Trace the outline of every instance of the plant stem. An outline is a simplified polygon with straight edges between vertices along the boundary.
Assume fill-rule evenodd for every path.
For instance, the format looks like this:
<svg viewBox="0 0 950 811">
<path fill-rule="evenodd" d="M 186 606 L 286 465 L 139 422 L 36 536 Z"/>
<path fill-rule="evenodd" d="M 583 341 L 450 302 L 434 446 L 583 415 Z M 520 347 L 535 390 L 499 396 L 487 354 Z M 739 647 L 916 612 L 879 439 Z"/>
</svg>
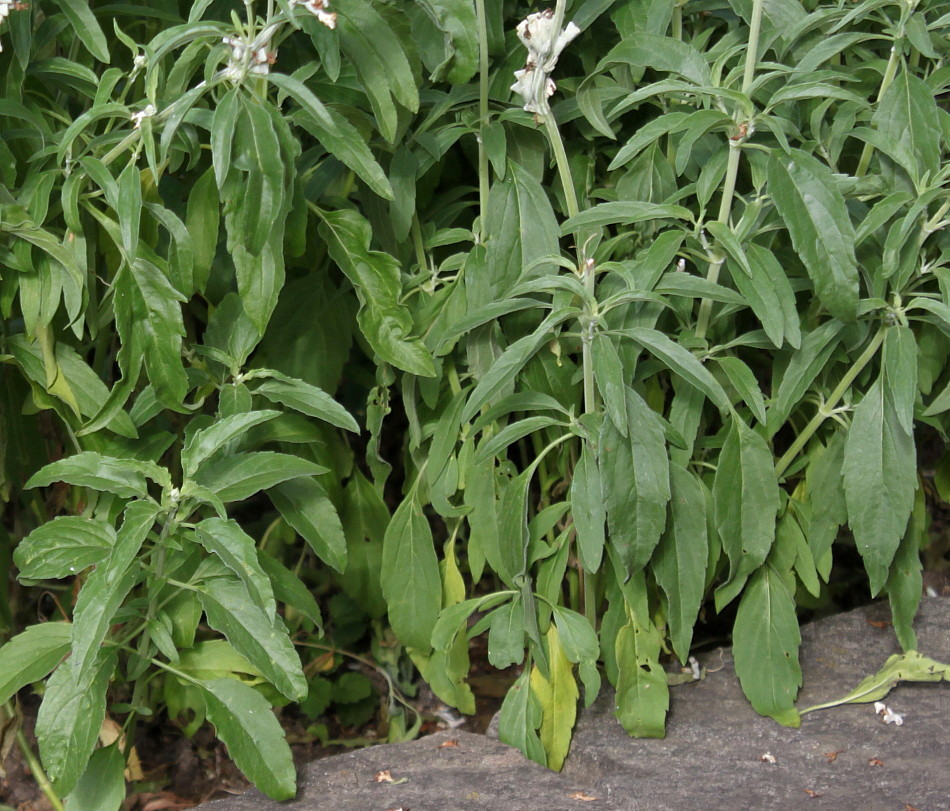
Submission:
<svg viewBox="0 0 950 811">
<path fill-rule="evenodd" d="M 50 782 L 40 762 L 34 753 L 22 729 L 18 726 L 15 736 L 17 743 L 34 779 L 52 807 L 57 811 L 64 811 L 64 805 Z M 11 701 L 7 701 L 2 706 L 4 713 L 14 719 L 18 714 Z"/>
<path fill-rule="evenodd" d="M 758 52 L 764 4 L 764 0 L 753 0 L 753 4 L 748 43 L 746 51 L 741 92 L 747 96 L 753 83 Z M 729 141 L 730 149 L 718 215 L 718 222 L 728 226 L 734 195 L 740 159 L 740 141 Z M 701 340 L 705 338 L 711 314 L 712 300 L 703 298 L 701 302 L 695 336 Z M 710 263 L 707 273 L 707 280 L 716 283 L 726 256 L 717 255 Z M 741 123 L 742 111 L 737 107 L 734 116 L 737 124 Z"/>
<path fill-rule="evenodd" d="M 479 242 L 483 241 L 485 236 L 485 220 L 487 212 L 489 191 L 489 162 L 482 136 L 488 123 L 488 96 L 489 70 L 487 24 L 484 0 L 475 0 L 476 19 L 479 55 L 479 131 L 477 139 L 478 147 L 479 221 Z"/>
<path fill-rule="evenodd" d="M 887 328 L 881 327 L 862 354 L 846 373 L 839 383 L 806 426 L 778 462 L 775 469 L 776 477 L 780 478 L 821 425 L 828 417 L 832 415 L 837 404 L 857 377 L 874 357 L 883 343 Z"/>
<path fill-rule="evenodd" d="M 879 102 L 895 77 L 900 55 L 896 40 L 891 49 L 890 57 L 882 77 L 880 88 L 877 95 L 877 102 Z M 867 171 L 875 148 L 869 143 L 866 143 L 861 154 L 858 165 L 855 171 L 855 177 L 863 177 Z"/>
</svg>

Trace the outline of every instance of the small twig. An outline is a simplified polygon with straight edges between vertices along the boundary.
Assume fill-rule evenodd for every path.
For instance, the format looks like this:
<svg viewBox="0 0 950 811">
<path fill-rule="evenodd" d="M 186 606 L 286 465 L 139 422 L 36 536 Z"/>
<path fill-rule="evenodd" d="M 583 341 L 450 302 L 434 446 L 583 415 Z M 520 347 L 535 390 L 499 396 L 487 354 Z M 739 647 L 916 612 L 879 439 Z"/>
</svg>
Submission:
<svg viewBox="0 0 950 811">
<path fill-rule="evenodd" d="M 33 751 L 22 729 L 22 724 L 19 724 L 15 735 L 16 741 L 31 772 L 39 787 L 55 811 L 64 811 L 64 805 L 50 782 L 39 760 Z M 12 718 L 19 715 L 9 700 L 3 704 L 3 711 Z"/>
</svg>

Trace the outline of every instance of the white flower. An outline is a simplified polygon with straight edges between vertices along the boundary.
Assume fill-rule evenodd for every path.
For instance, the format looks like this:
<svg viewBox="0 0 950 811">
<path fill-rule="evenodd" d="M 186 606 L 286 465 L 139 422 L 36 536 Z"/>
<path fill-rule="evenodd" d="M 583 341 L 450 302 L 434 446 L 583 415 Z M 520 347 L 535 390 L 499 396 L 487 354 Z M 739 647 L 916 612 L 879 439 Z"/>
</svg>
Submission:
<svg viewBox="0 0 950 811">
<path fill-rule="evenodd" d="M 882 702 L 875 702 L 874 707 L 876 713 L 882 715 L 882 719 L 885 724 L 893 724 L 896 726 L 900 726 L 904 723 L 904 718 L 903 714 L 897 713 L 890 709 Z"/>
<path fill-rule="evenodd" d="M 155 105 L 150 103 L 141 111 L 131 114 L 130 117 L 133 123 L 134 129 L 139 129 L 143 120 L 152 117 L 157 113 L 157 109 Z"/>
<path fill-rule="evenodd" d="M 262 43 L 257 40 L 249 47 L 244 41 L 230 37 L 223 38 L 223 42 L 231 48 L 231 53 L 228 66 L 225 71 L 227 78 L 236 83 L 240 82 L 246 74 L 265 75 L 269 73 L 270 66 L 275 60 L 275 54 L 269 51 L 269 35 L 266 41 Z M 250 52 L 250 59 L 246 58 Z"/>
<path fill-rule="evenodd" d="M 525 111 L 543 114 L 548 111 L 547 99 L 554 93 L 556 87 L 550 76 L 562 51 L 581 31 L 572 21 L 560 31 L 556 29 L 554 10 L 549 9 L 531 14 L 517 25 L 517 35 L 528 51 L 528 57 L 524 68 L 515 72 L 516 81 L 510 88 L 523 98 Z"/>
<path fill-rule="evenodd" d="M 336 28 L 336 13 L 326 11 L 329 5 L 328 0 L 291 0 L 291 6 L 301 5 L 312 14 L 316 16 L 318 20 L 330 29 Z"/>
</svg>

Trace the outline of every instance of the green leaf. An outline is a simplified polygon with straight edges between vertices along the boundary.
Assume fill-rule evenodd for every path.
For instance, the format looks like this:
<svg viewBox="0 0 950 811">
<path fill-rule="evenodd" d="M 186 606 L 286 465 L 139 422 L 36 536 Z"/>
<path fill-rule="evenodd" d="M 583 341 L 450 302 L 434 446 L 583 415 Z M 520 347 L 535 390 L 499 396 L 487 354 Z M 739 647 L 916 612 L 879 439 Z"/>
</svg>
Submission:
<svg viewBox="0 0 950 811">
<path fill-rule="evenodd" d="M 80 590 L 73 613 L 71 666 L 75 673 L 76 683 L 81 687 L 90 684 L 95 677 L 98 652 L 110 629 L 114 618 L 137 579 L 139 572 L 133 565 L 147 536 L 153 525 L 159 512 L 158 504 L 148 501 L 133 501 L 124 510 L 123 523 L 117 534 L 116 542 L 108 558 L 94 569 Z"/>
<path fill-rule="evenodd" d="M 222 502 L 242 501 L 259 492 L 291 479 L 322 474 L 328 472 L 326 468 L 294 455 L 274 452 L 254 452 L 235 454 L 204 466 L 196 477 L 196 482 L 214 492 Z"/>
<path fill-rule="evenodd" d="M 124 341 L 135 340 L 127 336 L 134 332 L 142 348 L 146 370 L 160 402 L 170 408 L 180 409 L 189 385 L 181 360 L 181 339 L 185 333 L 180 303 L 185 300 L 157 266 L 142 259 L 135 259 L 133 268 L 124 266 L 115 280 L 116 299 L 123 303 L 117 306 L 117 326 Z"/>
<path fill-rule="evenodd" d="M 280 412 L 273 410 L 259 410 L 224 418 L 217 421 L 209 427 L 195 431 L 187 440 L 181 454 L 182 469 L 186 478 L 192 478 L 206 460 L 232 440 L 242 435 L 250 428 L 279 416 Z"/>
<path fill-rule="evenodd" d="M 913 507 L 915 490 L 917 485 L 916 454 L 913 438 L 901 425 L 890 398 L 886 397 L 883 381 L 879 376 L 856 408 L 846 442 L 843 469 L 844 487 L 850 526 L 869 575 L 871 594 L 876 595 L 886 582 L 891 562 L 903 536 Z"/>
<path fill-rule="evenodd" d="M 499 722 L 499 740 L 503 743 L 520 749 L 525 756 L 543 766 L 547 766 L 547 756 L 537 732 L 542 722 L 542 713 L 539 701 L 533 693 L 529 670 L 524 670 L 506 694 L 500 711 Z"/>
<path fill-rule="evenodd" d="M 60 663 L 70 651 L 71 625 L 63 622 L 49 622 L 31 625 L 0 647 L 0 704 L 5 703 L 22 688 L 44 678 Z"/>
<path fill-rule="evenodd" d="M 768 433 L 771 437 L 782 427 L 794 408 L 815 381 L 840 341 L 840 333 L 844 325 L 839 320 L 830 320 L 807 334 L 802 341 L 800 350 L 793 354 L 782 376 L 775 399 L 768 411 Z"/>
<path fill-rule="evenodd" d="M 116 666 L 115 650 L 103 649 L 98 654 L 92 681 L 81 685 L 77 680 L 76 670 L 69 661 L 60 666 L 47 681 L 45 693 L 37 715 L 36 732 L 41 758 L 47 774 L 59 795 L 67 795 L 72 791 L 85 771 L 105 716 L 107 687 Z"/>
<path fill-rule="evenodd" d="M 513 342 L 505 350 L 494 362 L 472 391 L 461 415 L 461 422 L 470 422 L 480 409 L 504 389 L 515 377 L 546 340 L 550 331 L 572 314 L 567 308 L 550 313 L 539 326 L 530 334 Z"/>
<path fill-rule="evenodd" d="M 691 352 L 675 342 L 659 331 L 645 327 L 634 327 L 629 329 L 618 330 L 617 334 L 624 335 L 639 344 L 648 352 L 659 359 L 669 368 L 689 383 L 701 391 L 724 413 L 732 407 L 727 394 L 719 383 Z"/>
<path fill-rule="evenodd" d="M 886 697 L 900 682 L 933 683 L 943 681 L 950 681 L 950 665 L 943 664 L 922 655 L 916 651 L 908 651 L 902 654 L 895 654 L 889 657 L 882 668 L 876 673 L 862 680 L 852 691 L 842 698 L 810 707 L 802 711 L 802 714 L 850 703 L 868 703 L 878 701 Z"/>
<path fill-rule="evenodd" d="M 599 657 L 600 647 L 596 634 L 589 621 L 582 615 L 561 606 L 553 606 L 553 612 L 554 620 L 558 630 L 560 644 L 564 654 L 569 661 L 574 663 L 587 662 L 596 662 Z"/>
<path fill-rule="evenodd" d="M 24 485 L 25 489 L 47 486 L 55 482 L 63 482 L 74 485 L 112 493 L 122 498 L 147 497 L 147 487 L 145 478 L 136 466 L 127 462 L 88 451 L 57 461 L 45 466 L 31 477 Z"/>
<path fill-rule="evenodd" d="M 431 70 L 430 81 L 446 81 L 450 84 L 464 84 L 474 76 L 478 65 L 478 45 L 475 7 L 471 0 L 420 0 L 418 4 L 436 29 L 442 33 L 441 52 L 441 62 L 431 65 L 427 61 L 427 67 Z M 414 41 L 420 48 L 422 58 L 426 59 L 426 52 L 439 49 L 437 32 L 429 28 L 416 31 L 414 26 Z"/>
<path fill-rule="evenodd" d="M 905 66 L 884 92 L 872 119 L 878 130 L 896 141 L 912 158 L 916 172 L 912 172 L 912 179 L 918 183 L 926 172 L 932 179 L 942 164 L 940 147 L 942 136 L 940 114 L 933 91 L 925 81 L 915 76 Z"/>
<path fill-rule="evenodd" d="M 739 605 L 733 632 L 733 649 L 736 671 L 743 689 L 756 712 L 773 718 L 785 726 L 798 727 L 801 720 L 793 705 L 802 681 L 798 655 L 801 638 L 796 613 L 793 581 L 789 573 L 781 574 L 770 564 L 758 570 L 749 580 Z"/>
<path fill-rule="evenodd" d="M 541 707 L 542 717 L 539 733 L 541 742 L 547 756 L 547 767 L 559 772 L 567 755 L 576 718 L 577 702 L 579 694 L 571 663 L 564 653 L 560 643 L 557 625 L 551 625 L 546 635 L 549 665 L 548 677 L 543 676 L 536 665 L 531 672 L 531 689 Z"/>
<path fill-rule="evenodd" d="M 609 65 L 620 63 L 678 74 L 701 86 L 711 84 L 709 67 L 701 54 L 691 45 L 680 40 L 648 33 L 635 33 L 627 36 L 606 55 L 601 60 L 596 69 L 599 74 Z"/>
<path fill-rule="evenodd" d="M 241 580 L 218 577 L 213 577 L 197 585 L 198 596 L 210 626 L 224 635 L 236 651 L 242 655 L 263 674 L 265 678 L 290 700 L 298 700 L 307 695 L 307 685 L 298 656 L 279 617 L 264 612 L 256 604 Z"/>
<path fill-rule="evenodd" d="M 657 416 L 636 392 L 628 388 L 626 392 L 629 438 L 624 438 L 610 420 L 604 421 L 600 439 L 599 460 L 611 545 L 617 550 L 628 575 L 637 572 L 648 562 L 666 524 L 666 505 L 670 497 L 669 464 L 662 425 Z"/>
<path fill-rule="evenodd" d="M 855 236 L 845 203 L 828 167 L 804 152 L 794 149 L 787 155 L 777 150 L 772 153 L 768 166 L 768 189 L 779 212 L 788 229 L 796 252 L 805 266 L 819 299 L 833 316 L 845 322 L 854 321 L 857 313 L 858 291 L 858 273 L 854 250 Z"/>
<path fill-rule="evenodd" d="M 275 598 L 305 617 L 313 623 L 318 631 L 322 633 L 323 627 L 321 611 L 311 592 L 298 576 L 275 558 L 261 550 L 258 554 L 260 566 L 271 583 Z"/>
<path fill-rule="evenodd" d="M 270 580 L 262 569 L 259 560 L 255 541 L 243 531 L 233 519 L 209 518 L 198 523 L 195 528 L 195 536 L 204 548 L 215 556 L 242 581 L 249 594 L 259 608 L 268 616 L 274 616 L 276 612 L 275 600 Z"/>
<path fill-rule="evenodd" d="M 625 391 L 623 367 L 620 356 L 611 339 L 599 331 L 594 337 L 590 347 L 595 382 L 602 397 L 607 414 L 622 435 L 627 436 L 628 428 L 624 390 Z"/>
<path fill-rule="evenodd" d="M 577 540 L 577 553 L 582 565 L 587 572 L 593 573 L 599 570 L 606 542 L 605 524 L 606 516 L 604 489 L 600 469 L 595 454 L 588 443 L 584 441 L 580 457 L 574 469 L 571 483 L 570 496 L 572 514 Z"/>
<path fill-rule="evenodd" d="M 492 612 L 488 640 L 488 661 L 495 669 L 502 670 L 513 665 L 519 665 L 523 662 L 525 653 L 525 629 L 524 606 L 519 594 L 512 599 Z"/>
<path fill-rule="evenodd" d="M 416 497 L 405 498 L 395 512 L 384 536 L 380 577 L 393 631 L 403 644 L 425 652 L 429 650 L 433 631 L 441 608 L 441 579 L 430 526 Z"/>
<path fill-rule="evenodd" d="M 775 523 L 780 503 L 780 492 L 774 469 L 774 460 L 768 444 L 759 434 L 749 427 L 735 414 L 719 458 L 718 467 L 712 489 L 716 524 L 722 543 L 730 562 L 729 582 L 748 575 L 765 561 L 775 537 Z"/>
<path fill-rule="evenodd" d="M 59 516 L 37 528 L 19 543 L 14 552 L 14 562 L 18 569 L 20 579 L 37 580 L 67 578 L 97 564 L 107 557 L 115 543 L 116 535 L 112 527 L 104 522 L 79 516 Z"/>
<path fill-rule="evenodd" d="M 208 718 L 214 726 L 218 737 L 228 748 L 228 753 L 245 775 L 265 794 L 275 800 L 292 799 L 296 793 L 296 774 L 292 754 L 281 726 L 272 712 L 269 702 L 256 690 L 235 679 L 226 678 L 202 681 Z"/>
<path fill-rule="evenodd" d="M 106 38 L 87 1 L 88 0 L 56 0 L 79 39 L 90 53 L 100 62 L 109 63 L 111 59 Z"/>
<path fill-rule="evenodd" d="M 399 265 L 390 254 L 369 249 L 372 232 L 369 223 L 355 211 L 342 209 L 337 211 L 318 211 L 323 221 L 319 229 L 321 236 L 326 240 L 329 254 L 354 286 L 361 303 L 358 320 L 362 331 L 375 352 L 384 360 L 412 374 L 429 377 L 435 374 L 432 358 L 419 338 L 411 336 L 414 326 L 410 313 L 401 300 L 402 290 Z"/>
<path fill-rule="evenodd" d="M 846 431 L 839 430 L 835 432 L 828 444 L 817 458 L 813 458 L 806 471 L 806 491 L 811 509 L 807 538 L 814 560 L 819 562 L 829 552 L 837 535 L 839 527 L 847 521 L 847 513 L 842 476 L 842 468 Z"/>
<path fill-rule="evenodd" d="M 885 390 L 893 405 L 895 414 L 901 427 L 907 435 L 913 435 L 914 407 L 917 390 L 917 346 L 914 335 L 909 327 L 896 325 L 887 329 L 885 333 L 882 358 Z"/>
<path fill-rule="evenodd" d="M 785 270 L 772 252 L 754 243 L 746 243 L 744 247 L 751 270 L 750 275 L 740 272 L 732 273 L 734 283 L 760 321 L 764 330 L 776 347 L 780 349 L 786 339 L 794 349 L 801 346 L 801 336 L 795 295 Z"/>
<path fill-rule="evenodd" d="M 714 359 L 715 363 L 721 368 L 739 395 L 749 408 L 753 415 L 760 423 L 764 424 L 767 418 L 764 399 L 755 375 L 752 371 L 744 362 L 733 356 L 719 356 Z"/>
<path fill-rule="evenodd" d="M 694 628 L 704 595 L 708 550 L 706 504 L 706 495 L 699 480 L 680 465 L 674 464 L 670 467 L 671 481 L 670 520 L 666 531 L 661 538 L 652 559 L 652 571 L 665 597 L 667 622 L 674 650 L 682 663 L 687 661 Z"/>
<path fill-rule="evenodd" d="M 278 379 L 267 380 L 252 390 L 254 394 L 259 394 L 274 403 L 280 404 L 311 417 L 323 420 L 335 426 L 359 434 L 359 426 L 351 414 L 328 394 L 321 389 L 304 381 L 280 375 Z M 249 376 L 256 376 L 253 372 Z"/>
<path fill-rule="evenodd" d="M 138 250 L 139 231 L 141 218 L 142 201 L 141 174 L 135 162 L 130 162 L 121 173 L 118 179 L 118 203 L 116 210 L 124 250 L 129 258 L 135 257 Z"/>
<path fill-rule="evenodd" d="M 288 524 L 296 530 L 312 548 L 319 558 L 340 573 L 347 568 L 347 541 L 340 518 L 324 487 L 317 479 L 307 477 L 294 479 L 277 485 L 268 491 L 270 498 Z"/>
<path fill-rule="evenodd" d="M 193 253 L 193 277 L 194 285 L 197 290 L 204 290 L 217 249 L 220 220 L 220 203 L 215 178 L 216 166 L 203 173 L 194 183 L 189 194 L 185 219 L 186 226 L 191 238 Z"/>
<path fill-rule="evenodd" d="M 904 651 L 917 650 L 917 639 L 913 624 L 924 592 L 922 573 L 921 546 L 928 538 L 929 517 L 923 489 L 918 489 L 910 522 L 893 560 L 885 587 L 889 599 L 895 633 Z"/>
<path fill-rule="evenodd" d="M 644 626 L 635 618 L 631 618 L 617 633 L 615 647 L 619 676 L 617 684 L 615 714 L 626 732 L 633 737 L 646 738 L 661 738 L 665 736 L 665 719 L 669 704 L 669 690 L 665 672 L 659 661 L 661 636 L 651 622 Z"/>
<path fill-rule="evenodd" d="M 229 175 L 233 167 L 233 142 L 237 124 L 238 115 L 242 108 L 239 88 L 235 87 L 225 93 L 215 107 L 211 125 L 210 142 L 212 160 L 215 178 L 219 189 L 223 190 Z"/>
<path fill-rule="evenodd" d="M 65 799 L 65 811 L 118 811 L 126 797 L 126 787 L 124 774 L 126 767 L 125 758 L 118 741 L 111 745 L 97 750 L 93 752 L 85 771 L 73 790 Z"/>
<path fill-rule="evenodd" d="M 593 205 L 586 210 L 564 221 L 561 228 L 562 234 L 571 234 L 591 228 L 619 224 L 628 225 L 660 219 L 670 219 L 692 221 L 692 213 L 682 206 L 636 201 L 613 201 Z"/>
</svg>

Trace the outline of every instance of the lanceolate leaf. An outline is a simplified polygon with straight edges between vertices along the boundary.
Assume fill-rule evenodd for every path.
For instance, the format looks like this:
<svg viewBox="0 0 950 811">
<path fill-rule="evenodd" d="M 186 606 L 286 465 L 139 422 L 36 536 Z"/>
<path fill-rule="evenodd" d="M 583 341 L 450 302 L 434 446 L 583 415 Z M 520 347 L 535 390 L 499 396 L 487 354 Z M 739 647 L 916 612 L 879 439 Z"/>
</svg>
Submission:
<svg viewBox="0 0 950 811">
<path fill-rule="evenodd" d="M 304 538 L 321 560 L 341 573 L 347 565 L 347 544 L 340 518 L 323 485 L 315 478 L 296 478 L 277 485 L 269 491 L 269 496 L 286 521 Z"/>
<path fill-rule="evenodd" d="M 240 580 L 214 576 L 198 586 L 198 595 L 210 626 L 224 635 L 234 648 L 252 664 L 282 693 L 291 700 L 298 700 L 306 696 L 308 688 L 297 653 L 289 639 L 286 628 L 277 615 L 265 613 L 257 606 Z"/>
<path fill-rule="evenodd" d="M 568 752 L 575 720 L 579 694 L 571 663 L 566 657 L 560 644 L 557 626 L 552 623 L 546 635 L 549 671 L 546 679 L 535 666 L 531 672 L 531 688 L 541 707 L 542 715 L 540 738 L 547 757 L 547 767 L 555 771 L 560 771 Z"/>
<path fill-rule="evenodd" d="M 0 647 L 0 704 L 5 703 L 22 688 L 46 677 L 63 659 L 70 651 L 71 625 L 63 622 L 48 622 L 32 625 Z"/>
<path fill-rule="evenodd" d="M 574 468 L 570 492 L 572 516 L 577 538 L 577 550 L 580 561 L 585 570 L 592 573 L 599 569 L 603 554 L 606 540 L 605 524 L 606 514 L 602 477 L 596 456 L 588 443 L 584 442 L 579 460 Z"/>
<path fill-rule="evenodd" d="M 14 552 L 14 561 L 19 571 L 19 578 L 32 580 L 65 578 L 76 574 L 106 558 L 115 543 L 115 532 L 111 525 L 94 519 L 77 516 L 59 516 L 37 528 L 19 543 Z"/>
<path fill-rule="evenodd" d="M 60 666 L 49 679 L 37 717 L 36 734 L 44 767 L 58 794 L 63 795 L 70 793 L 85 770 L 105 716 L 107 687 L 116 665 L 115 650 L 103 649 L 97 655 L 91 682 L 79 684 L 76 671 L 68 661 Z"/>
<path fill-rule="evenodd" d="M 890 398 L 886 397 L 883 380 L 879 377 L 856 408 L 846 443 L 843 470 L 845 493 L 850 526 L 869 575 L 872 595 L 876 595 L 886 581 L 890 565 L 905 530 L 912 509 L 917 482 L 916 471 L 916 453 L 913 438 L 901 425 Z"/>
<path fill-rule="evenodd" d="M 272 410 L 259 410 L 223 418 L 207 428 L 195 431 L 187 441 L 182 452 L 182 467 L 186 477 L 192 477 L 204 461 L 233 439 L 240 436 L 252 427 L 277 417 L 280 412 Z"/>
<path fill-rule="evenodd" d="M 112 493 L 123 498 L 143 497 L 147 495 L 146 479 L 135 465 L 93 452 L 84 452 L 45 466 L 28 480 L 23 487 L 28 488 L 47 486 L 58 481 Z"/>
<path fill-rule="evenodd" d="M 324 420 L 335 426 L 357 433 L 359 432 L 359 427 L 355 419 L 338 403 L 323 390 L 306 382 L 292 378 L 280 376 L 280 379 L 269 379 L 258 386 L 252 391 L 271 401 L 293 409 L 309 416 Z"/>
<path fill-rule="evenodd" d="M 654 413 L 636 392 L 628 388 L 626 394 L 629 438 L 623 436 L 610 420 L 605 420 L 600 439 L 599 461 L 609 532 L 609 541 L 618 552 L 628 575 L 636 572 L 646 564 L 658 542 L 666 522 L 666 505 L 670 497 L 669 464 L 662 426 Z"/>
<path fill-rule="evenodd" d="M 542 722 L 542 713 L 540 703 L 533 693 L 529 672 L 526 668 L 507 692 L 500 712 L 499 729 L 499 740 L 522 751 L 527 757 L 543 766 L 547 766 L 547 756 L 537 732 Z"/>
<path fill-rule="evenodd" d="M 117 539 L 109 557 L 90 574 L 79 593 L 74 611 L 72 630 L 72 656 L 69 663 L 75 672 L 76 683 L 81 687 L 89 684 L 94 677 L 98 651 L 109 630 L 114 617 L 137 579 L 138 571 L 133 564 L 158 514 L 158 505 L 149 501 L 136 501 L 129 504 L 124 513 L 123 523 L 117 534 Z"/>
<path fill-rule="evenodd" d="M 441 608 L 441 579 L 430 526 L 417 499 L 412 497 L 404 500 L 394 514 L 384 537 L 381 578 L 382 588 L 388 605 L 390 622 L 398 638 L 406 645 L 422 651 L 429 651 L 432 634 Z"/>
<path fill-rule="evenodd" d="M 940 148 L 941 136 L 940 115 L 933 91 L 926 82 L 915 76 L 905 67 L 889 86 L 882 96 L 873 120 L 878 130 L 894 139 L 912 157 L 916 170 L 911 177 L 917 183 L 925 173 L 930 173 L 931 179 L 940 166 L 941 158 Z"/>
<path fill-rule="evenodd" d="M 780 573 L 770 564 L 759 569 L 749 580 L 740 602 L 733 633 L 733 648 L 736 672 L 746 695 L 757 712 L 774 718 L 785 726 L 799 727 L 801 718 L 793 705 L 803 678 L 797 656 L 801 640 L 795 608 L 794 579 L 790 573 Z"/>
<path fill-rule="evenodd" d="M 275 800 L 291 799 L 296 793 L 296 773 L 290 748 L 286 741 L 282 727 L 271 711 L 269 702 L 256 690 L 235 679 L 215 679 L 202 682 L 208 718 L 214 726 L 218 737 L 227 745 L 229 754 L 237 765 L 263 793 Z"/>
<path fill-rule="evenodd" d="M 730 561 L 730 581 L 749 574 L 764 562 L 775 537 L 775 520 L 780 504 L 778 483 L 774 472 L 772 452 L 764 439 L 735 415 L 722 450 L 712 490 L 716 513 L 716 523 L 722 543 Z"/>
<path fill-rule="evenodd" d="M 260 566 L 255 542 L 240 527 L 235 521 L 218 518 L 209 518 L 199 523 L 195 529 L 196 538 L 206 550 L 215 555 L 237 576 L 241 579 L 250 595 L 259 608 L 268 616 L 275 615 L 276 609 L 272 587 L 269 579 Z"/>
<path fill-rule="evenodd" d="M 665 672 L 659 661 L 661 636 L 649 621 L 645 626 L 635 617 L 628 617 L 628 622 L 620 628 L 616 638 L 616 659 L 619 670 L 616 698 L 617 707 L 615 714 L 627 733 L 635 737 L 661 738 L 665 736 L 665 719 L 669 704 L 669 691 Z"/>
<path fill-rule="evenodd" d="M 371 229 L 369 223 L 353 210 L 342 209 L 338 211 L 320 211 L 323 222 L 319 230 L 326 241 L 330 255 L 354 286 L 362 304 L 358 318 L 364 336 L 381 358 L 410 373 L 425 376 L 432 376 L 434 372 L 432 357 L 418 338 L 412 336 L 414 325 L 409 312 L 401 301 L 402 292 L 399 265 L 391 255 L 380 251 L 370 250 Z"/>
<path fill-rule="evenodd" d="M 670 467 L 671 482 L 670 519 L 669 524 L 657 547 L 652 560 L 652 570 L 665 596 L 670 634 L 674 649 L 683 664 L 687 660 L 694 628 L 703 597 L 708 553 L 707 534 L 706 497 L 701 484 L 693 475 L 680 466 L 675 464 Z"/>
<path fill-rule="evenodd" d="M 854 249 L 854 232 L 843 197 L 834 182 L 829 169 L 815 158 L 794 148 L 789 155 L 775 150 L 770 158 L 768 168 L 768 189 L 789 231 L 793 244 L 813 283 L 818 297 L 832 315 L 843 321 L 853 321 L 856 316 L 858 296 L 858 275 Z"/>
<path fill-rule="evenodd" d="M 658 358 L 669 368 L 689 383 L 701 391 L 724 413 L 731 407 L 728 397 L 719 383 L 692 353 L 657 330 L 641 327 L 628 328 L 617 333 L 633 340 L 640 345 L 651 355 Z"/>
<path fill-rule="evenodd" d="M 294 455 L 265 451 L 235 454 L 204 466 L 196 478 L 197 483 L 211 490 L 222 502 L 241 501 L 261 491 L 291 479 L 322 474 L 328 472 L 326 468 Z"/>
<path fill-rule="evenodd" d="M 106 38 L 87 0 L 56 0 L 79 39 L 92 55 L 101 62 L 110 63 L 110 54 Z"/>
<path fill-rule="evenodd" d="M 901 427 L 907 435 L 913 434 L 914 406 L 917 389 L 917 347 L 913 332 L 907 327 L 896 325 L 887 329 L 883 346 L 883 359 L 885 388 Z"/>
</svg>

